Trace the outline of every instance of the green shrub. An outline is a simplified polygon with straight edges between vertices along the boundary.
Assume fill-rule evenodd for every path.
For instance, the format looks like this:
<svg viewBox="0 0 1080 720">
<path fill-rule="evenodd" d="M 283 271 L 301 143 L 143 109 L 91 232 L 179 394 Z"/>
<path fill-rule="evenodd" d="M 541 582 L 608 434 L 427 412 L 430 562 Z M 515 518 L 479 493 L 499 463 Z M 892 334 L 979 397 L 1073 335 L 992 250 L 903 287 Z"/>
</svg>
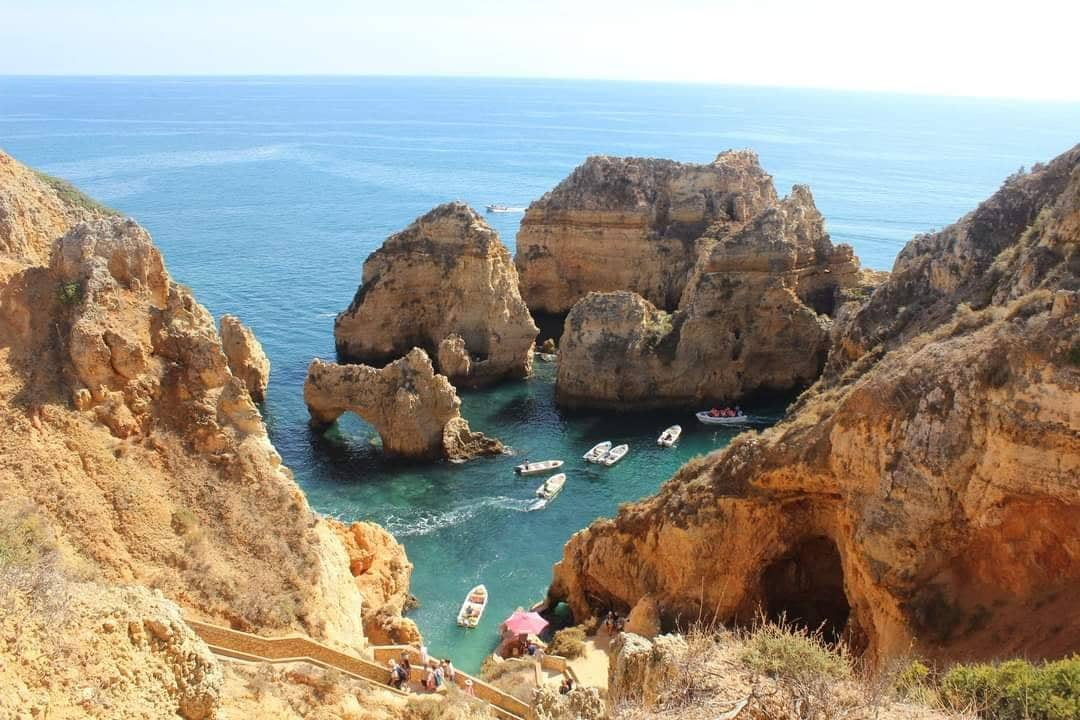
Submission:
<svg viewBox="0 0 1080 720">
<path fill-rule="evenodd" d="M 44 555 L 55 548 L 55 543 L 45 523 L 30 504 L 12 501 L 0 505 L 0 566 L 25 566 L 34 564 Z"/>
<path fill-rule="evenodd" d="M 1070 658 L 1034 665 L 1024 660 L 1012 660 L 998 664 L 955 665 L 942 678 L 940 691 L 943 702 L 951 708 L 976 710 L 989 720 L 1074 720 L 1080 717 L 1080 654 Z"/>
<path fill-rule="evenodd" d="M 1080 367 L 1080 342 L 1074 342 L 1068 353 L 1068 358 L 1070 363 L 1075 366 Z"/>
<path fill-rule="evenodd" d="M 71 281 L 67 282 L 62 282 L 57 285 L 56 292 L 57 299 L 62 305 L 72 306 L 80 304 L 83 299 L 83 289 L 81 284 L 77 281 Z"/>
<path fill-rule="evenodd" d="M 797 679 L 816 677 L 840 679 L 851 676 L 851 668 L 843 646 L 831 647 L 824 639 L 820 631 L 811 631 L 782 620 L 778 623 L 762 623 L 755 628 L 747 639 L 741 658 L 742 662 L 751 669 L 774 677 Z"/>
<path fill-rule="evenodd" d="M 104 215 L 120 215 L 117 211 L 96 201 L 83 193 L 70 183 L 64 180 L 39 171 L 34 171 L 35 175 L 47 185 L 52 188 L 61 199 L 68 204 L 83 208 Z"/>
<path fill-rule="evenodd" d="M 928 667 L 918 660 L 913 660 L 898 672 L 893 682 L 893 686 L 898 696 L 905 699 L 922 700 L 926 699 L 931 692 L 929 687 L 930 671 Z"/>
<path fill-rule="evenodd" d="M 561 656 L 570 659 L 577 659 L 585 654 L 585 629 L 578 626 L 563 629 L 556 632 L 547 649 L 548 654 Z"/>
</svg>

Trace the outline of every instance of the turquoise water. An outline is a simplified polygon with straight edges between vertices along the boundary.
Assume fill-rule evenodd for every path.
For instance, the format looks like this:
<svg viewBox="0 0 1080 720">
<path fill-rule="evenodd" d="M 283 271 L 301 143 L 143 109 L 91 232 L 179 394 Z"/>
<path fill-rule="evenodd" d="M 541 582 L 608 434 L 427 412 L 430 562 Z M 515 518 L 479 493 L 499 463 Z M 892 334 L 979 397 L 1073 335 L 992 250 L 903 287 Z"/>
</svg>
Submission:
<svg viewBox="0 0 1080 720">
<path fill-rule="evenodd" d="M 649 155 L 701 162 L 730 147 L 753 147 L 783 193 L 795 182 L 809 182 L 835 241 L 851 242 L 866 266 L 886 269 L 911 234 L 951 222 L 993 191 L 1016 167 L 1047 159 L 1078 141 L 1080 106 L 745 88 L 585 82 L 407 79 L 0 78 L 0 146 L 22 160 L 72 180 L 97 198 L 134 216 L 152 232 L 175 278 L 191 287 L 214 314 L 235 313 L 253 326 L 274 363 L 269 396 L 263 409 L 274 442 L 317 509 L 347 519 L 371 519 L 387 525 L 404 543 L 416 567 L 413 590 L 423 604 L 414 614 L 435 653 L 451 653 L 461 667 L 473 669 L 494 644 L 496 623 L 516 607 L 541 598 L 566 537 L 598 516 L 612 515 L 619 503 L 652 493 L 685 459 L 727 443 L 729 432 L 705 430 L 686 416 L 565 416 L 552 406 L 551 366 L 538 363 L 537 378 L 464 395 L 464 413 L 474 427 L 497 436 L 532 458 L 565 458 L 570 478 L 564 493 L 542 512 L 522 512 L 539 479 L 517 479 L 510 470 L 517 458 L 500 458 L 459 465 L 406 466 L 383 463 L 366 425 L 350 418 L 328 437 L 309 432 L 300 388 L 311 357 L 333 358 L 332 317 L 349 303 L 358 283 L 363 260 L 385 237 L 434 205 L 450 199 L 521 206 L 545 192 L 590 153 Z M 466 590 L 481 580 L 493 591 L 490 609 L 478 631 L 460 631 L 452 619 Z M 584 465 L 579 456 L 599 439 L 631 442 L 632 454 L 611 470 Z M 658 450 L 654 437 L 673 421 L 681 421 L 687 432 L 677 450 Z M 496 215 L 489 218 L 511 249 L 519 215 Z M 771 420 L 781 408 L 756 408 Z"/>
</svg>

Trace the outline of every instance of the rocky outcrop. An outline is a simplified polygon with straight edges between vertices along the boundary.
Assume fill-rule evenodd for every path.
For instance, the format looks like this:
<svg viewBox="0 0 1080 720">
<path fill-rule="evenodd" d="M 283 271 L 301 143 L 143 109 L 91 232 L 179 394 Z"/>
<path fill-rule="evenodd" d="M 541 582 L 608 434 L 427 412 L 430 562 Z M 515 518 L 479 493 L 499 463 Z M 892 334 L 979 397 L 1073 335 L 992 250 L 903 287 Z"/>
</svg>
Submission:
<svg viewBox="0 0 1080 720">
<path fill-rule="evenodd" d="M 109 587 L 97 583 L 68 581 L 53 568 L 5 565 L 0 570 L 0 632 L 6 641 L 0 645 L 0 716 L 7 718 L 72 717 L 129 720 L 150 717 L 178 717 L 187 720 L 209 720 L 216 717 L 221 703 L 223 678 L 221 666 L 206 646 L 184 622 L 177 607 L 159 593 L 140 587 Z"/>
<path fill-rule="evenodd" d="M 20 228 L 23 245 L 38 250 L 20 254 L 0 253 L 8 272 L 0 284 L 0 496 L 32 507 L 35 526 L 48 527 L 59 547 L 106 582 L 151 584 L 191 614 L 240 629 L 268 634 L 299 631 L 332 643 L 356 647 L 364 645 L 361 599 L 344 545 L 326 522 L 314 513 L 268 439 L 263 421 L 244 384 L 231 370 L 212 317 L 185 288 L 173 282 L 148 234 L 131 220 L 96 215 L 71 227 L 62 237 L 49 237 L 57 225 L 36 221 Z M 40 188 L 3 187 L 0 202 L 30 196 Z M 18 204 L 0 212 L 6 218 L 21 218 Z M 35 183 L 33 174 L 21 170 L 16 176 Z"/>
<path fill-rule="evenodd" d="M 476 455 L 497 454 L 503 451 L 502 445 L 470 430 L 460 415 L 460 401 L 454 388 L 445 376 L 437 374 L 423 349 L 415 348 L 402 358 L 379 369 L 364 365 L 340 365 L 316 359 L 310 364 L 304 387 L 304 396 L 313 424 L 319 426 L 331 424 L 344 412 L 351 411 L 372 425 L 380 435 L 384 452 L 392 456 L 416 459 L 468 459 L 462 454 L 471 449 Z"/>
<path fill-rule="evenodd" d="M 409 592 L 409 583 L 413 567 L 406 556 L 404 547 L 380 526 L 369 522 L 354 522 L 347 526 L 337 521 L 329 521 L 344 544 L 350 561 L 350 570 L 363 597 L 364 630 L 369 642 L 376 645 L 397 644 L 420 644 L 421 636 L 415 622 L 401 616 L 415 600 Z"/>
<path fill-rule="evenodd" d="M 760 167 L 757 156 L 749 151 L 727 151 L 708 164 L 693 164 L 646 158 L 591 157 L 551 191 L 529 206 L 518 234 L 515 260 L 521 280 L 521 293 L 533 312 L 564 313 L 589 292 L 633 291 L 661 309 L 675 310 L 700 253 L 698 241 L 709 227 L 735 227 L 746 222 L 777 200 L 771 177 Z"/>
<path fill-rule="evenodd" d="M 1049 164 L 1009 180 L 997 194 L 955 225 L 907 245 L 888 280 L 860 307 L 848 307 L 837 323 L 827 374 L 800 398 L 782 423 L 760 434 L 743 434 L 724 450 L 688 464 L 653 497 L 574 535 L 555 569 L 550 598 L 567 600 L 579 619 L 612 606 L 626 612 L 647 595 L 656 601 L 664 627 L 700 616 L 749 621 L 757 608 L 843 636 L 874 659 L 914 651 L 936 658 L 1064 655 L 1080 648 L 1076 587 L 1080 580 L 1080 550 L 1075 533 L 1080 514 L 1080 318 L 1076 310 L 1080 232 L 1080 145 Z"/>
<path fill-rule="evenodd" d="M 517 273 L 507 249 L 483 219 L 464 203 L 448 203 L 435 208 L 389 239 L 364 262 L 362 283 L 349 308 L 338 316 L 334 327 L 339 355 L 350 360 L 380 365 L 407 354 L 413 347 L 420 347 L 439 360 L 439 370 L 456 385 L 476 385 L 500 379 L 526 377 L 531 371 L 533 343 L 538 331 L 519 293 Z"/>
<path fill-rule="evenodd" d="M 0 258 L 47 264 L 52 247 L 52 242 L 78 221 L 92 218 L 96 214 L 86 207 L 65 200 L 57 191 L 55 184 L 51 184 L 42 176 L 0 151 Z"/>
<path fill-rule="evenodd" d="M 796 185 L 791 195 L 741 226 L 715 225 L 697 241 L 702 252 L 676 312 L 667 313 L 633 292 L 593 293 L 576 303 L 567 318 L 562 339 L 557 378 L 557 398 L 564 406 L 630 408 L 675 405 L 694 406 L 708 401 L 729 402 L 753 393 L 788 390 L 812 383 L 820 373 L 827 357 L 831 318 L 850 290 L 866 281 L 849 246 L 832 246 L 808 188 Z"/>
<path fill-rule="evenodd" d="M 241 323 L 239 319 L 231 315 L 226 315 L 221 318 L 220 329 L 223 348 L 231 371 L 244 385 L 253 400 L 258 403 L 264 401 L 270 373 L 270 363 L 261 345 L 251 329 Z"/>
</svg>

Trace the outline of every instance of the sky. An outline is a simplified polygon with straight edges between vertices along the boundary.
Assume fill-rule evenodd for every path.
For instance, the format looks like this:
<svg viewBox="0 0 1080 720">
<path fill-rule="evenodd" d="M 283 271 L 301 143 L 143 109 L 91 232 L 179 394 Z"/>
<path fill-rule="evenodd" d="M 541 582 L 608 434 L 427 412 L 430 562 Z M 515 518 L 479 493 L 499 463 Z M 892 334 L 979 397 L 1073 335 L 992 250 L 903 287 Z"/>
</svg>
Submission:
<svg viewBox="0 0 1080 720">
<path fill-rule="evenodd" d="M 823 88 L 1080 101 L 1076 31 L 1080 24 L 1080 0 L 909 0 L 885 3 L 874 0 L 617 0 L 382 0 L 231 0 L 176 2 L 153 0 L 0 0 L 0 74 L 183 75 L 420 75 L 582 78 Z"/>
</svg>

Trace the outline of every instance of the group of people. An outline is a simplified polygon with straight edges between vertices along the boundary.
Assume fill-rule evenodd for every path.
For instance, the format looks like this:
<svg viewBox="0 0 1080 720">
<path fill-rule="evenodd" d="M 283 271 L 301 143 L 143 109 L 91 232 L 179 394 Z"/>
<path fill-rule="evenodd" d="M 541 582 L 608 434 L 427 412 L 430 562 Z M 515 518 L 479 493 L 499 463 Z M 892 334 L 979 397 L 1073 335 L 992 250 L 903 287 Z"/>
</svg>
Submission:
<svg viewBox="0 0 1080 720">
<path fill-rule="evenodd" d="M 610 636 L 623 631 L 625 625 L 626 619 L 618 615 L 610 609 L 603 621 L 603 626 Z"/>
<path fill-rule="evenodd" d="M 428 657 L 426 646 L 421 646 L 420 653 L 419 667 L 423 668 L 422 688 L 431 692 L 441 692 L 446 690 L 448 686 L 456 684 L 456 670 L 449 659 L 440 660 Z M 403 650 L 398 660 L 390 659 L 388 663 L 390 675 L 388 684 L 395 689 L 409 690 L 412 667 L 409 650 Z M 472 679 L 466 679 L 461 690 L 467 695 L 474 695 L 473 683 Z"/>
<path fill-rule="evenodd" d="M 739 417 L 743 415 L 740 407 L 737 406 L 733 409 L 729 407 L 719 408 L 713 408 L 709 411 L 709 415 L 713 417 Z"/>
</svg>

